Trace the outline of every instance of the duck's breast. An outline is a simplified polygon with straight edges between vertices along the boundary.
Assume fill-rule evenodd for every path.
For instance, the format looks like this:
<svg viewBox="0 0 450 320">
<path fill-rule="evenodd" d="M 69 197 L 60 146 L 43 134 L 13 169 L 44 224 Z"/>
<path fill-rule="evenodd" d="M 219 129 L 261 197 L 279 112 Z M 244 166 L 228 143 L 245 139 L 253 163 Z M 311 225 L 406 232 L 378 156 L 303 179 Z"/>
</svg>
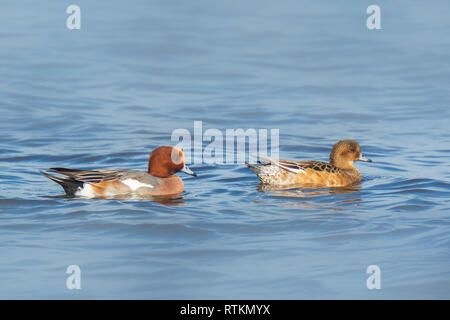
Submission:
<svg viewBox="0 0 450 320">
<path fill-rule="evenodd" d="M 306 169 L 304 174 L 296 174 L 296 183 L 300 184 L 321 186 L 326 187 L 338 187 L 345 186 L 361 181 L 361 176 L 358 174 L 350 174 L 344 171 L 336 172 L 320 171 L 312 169 Z"/>
<path fill-rule="evenodd" d="M 161 178 L 161 182 L 149 193 L 152 195 L 170 195 L 182 193 L 184 190 L 184 185 L 182 179 L 176 175 L 172 175 L 167 178 Z"/>
</svg>

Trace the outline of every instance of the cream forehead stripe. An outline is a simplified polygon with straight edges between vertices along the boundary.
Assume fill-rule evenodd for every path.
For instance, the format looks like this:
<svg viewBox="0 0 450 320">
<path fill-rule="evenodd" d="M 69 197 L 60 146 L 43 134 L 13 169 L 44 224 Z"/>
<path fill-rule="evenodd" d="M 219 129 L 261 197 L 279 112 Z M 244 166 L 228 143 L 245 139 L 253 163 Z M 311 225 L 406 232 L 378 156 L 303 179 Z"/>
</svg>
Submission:
<svg viewBox="0 0 450 320">
<path fill-rule="evenodd" d="M 171 158 L 172 162 L 176 164 L 180 164 L 182 163 L 184 159 L 184 155 L 182 150 L 181 149 L 177 147 L 173 147 L 172 150 L 171 154 Z"/>
</svg>

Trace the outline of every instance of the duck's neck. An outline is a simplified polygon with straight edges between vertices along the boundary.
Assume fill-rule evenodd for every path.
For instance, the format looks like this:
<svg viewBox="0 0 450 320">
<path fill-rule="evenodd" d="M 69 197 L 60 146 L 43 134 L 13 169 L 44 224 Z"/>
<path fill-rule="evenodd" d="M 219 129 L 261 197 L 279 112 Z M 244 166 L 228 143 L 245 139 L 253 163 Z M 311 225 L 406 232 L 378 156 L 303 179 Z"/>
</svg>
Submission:
<svg viewBox="0 0 450 320">
<path fill-rule="evenodd" d="M 167 167 L 158 162 L 154 163 L 150 161 L 149 160 L 148 168 L 148 172 L 150 175 L 162 178 L 166 178 L 170 176 L 170 174 Z"/>
<path fill-rule="evenodd" d="M 336 167 L 349 173 L 350 174 L 360 175 L 360 173 L 358 169 L 353 165 L 353 161 L 343 160 L 338 159 L 337 161 L 336 161 L 332 159 L 330 160 L 330 164 L 334 165 Z"/>
</svg>

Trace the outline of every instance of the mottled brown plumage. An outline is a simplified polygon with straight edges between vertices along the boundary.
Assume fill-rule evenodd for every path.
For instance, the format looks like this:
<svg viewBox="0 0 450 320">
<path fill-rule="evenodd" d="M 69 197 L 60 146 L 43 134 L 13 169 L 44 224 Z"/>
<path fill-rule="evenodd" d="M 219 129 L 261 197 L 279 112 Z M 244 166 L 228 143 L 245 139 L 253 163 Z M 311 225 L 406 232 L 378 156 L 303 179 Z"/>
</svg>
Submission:
<svg viewBox="0 0 450 320">
<path fill-rule="evenodd" d="M 332 147 L 330 154 L 329 162 L 315 161 L 294 161 L 278 160 L 262 157 L 258 157 L 263 165 L 257 166 L 247 164 L 257 175 L 261 182 L 265 184 L 276 185 L 292 185 L 310 187 L 340 187 L 349 185 L 362 181 L 361 173 L 353 165 L 353 161 L 362 161 L 371 162 L 371 160 L 362 157 L 359 144 L 353 140 L 341 140 Z"/>
</svg>

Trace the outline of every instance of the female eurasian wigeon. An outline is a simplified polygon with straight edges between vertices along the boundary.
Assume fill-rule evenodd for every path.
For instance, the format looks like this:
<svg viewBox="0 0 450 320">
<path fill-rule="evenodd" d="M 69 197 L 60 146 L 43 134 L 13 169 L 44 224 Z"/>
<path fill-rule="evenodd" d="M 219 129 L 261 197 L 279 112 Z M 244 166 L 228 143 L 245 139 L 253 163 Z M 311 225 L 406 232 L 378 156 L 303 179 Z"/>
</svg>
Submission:
<svg viewBox="0 0 450 320">
<path fill-rule="evenodd" d="M 87 170 L 80 170 L 60 168 L 51 168 L 50 171 L 63 175 L 63 178 L 58 177 L 42 172 L 45 176 L 61 185 L 68 196 L 77 196 L 91 198 L 120 197 L 132 196 L 136 195 L 141 196 L 157 196 L 178 194 L 184 191 L 184 186 L 181 178 L 174 174 L 181 171 L 194 176 L 197 175 L 186 166 L 183 151 L 177 147 L 161 146 L 151 152 L 148 164 L 148 172 L 132 170 L 117 170 L 109 169 Z"/>
<path fill-rule="evenodd" d="M 362 156 L 359 144 L 353 140 L 343 140 L 336 143 L 332 148 L 328 162 L 314 161 L 294 161 L 276 160 L 259 156 L 261 166 L 256 166 L 247 164 L 250 169 L 256 173 L 261 182 L 265 184 L 285 186 L 288 185 L 318 187 L 341 187 L 350 185 L 361 181 L 362 177 L 358 169 L 353 166 L 354 161 L 372 162 L 373 161 Z"/>
</svg>

